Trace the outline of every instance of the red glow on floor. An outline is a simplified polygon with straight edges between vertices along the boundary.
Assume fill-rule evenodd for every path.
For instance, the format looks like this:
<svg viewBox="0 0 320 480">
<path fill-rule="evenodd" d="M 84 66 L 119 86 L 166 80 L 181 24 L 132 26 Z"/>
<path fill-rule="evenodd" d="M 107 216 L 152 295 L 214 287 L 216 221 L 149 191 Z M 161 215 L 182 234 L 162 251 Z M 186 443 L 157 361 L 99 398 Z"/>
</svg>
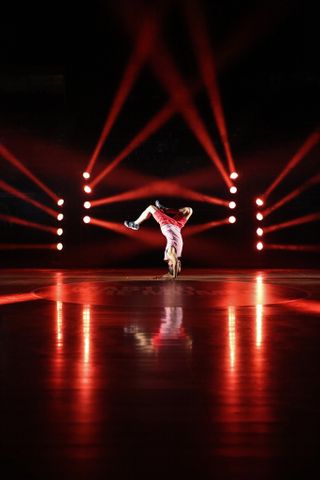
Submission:
<svg viewBox="0 0 320 480">
<path fill-rule="evenodd" d="M 5 147 L 0 143 L 0 155 L 19 170 L 37 185 L 53 199 L 56 203 L 60 198 L 52 191 L 41 181 L 25 166 Z"/>
<path fill-rule="evenodd" d="M 264 216 L 266 216 L 273 212 L 292 200 L 297 197 L 307 189 L 312 186 L 318 184 L 320 181 L 320 174 L 318 174 L 313 177 L 305 182 L 299 187 L 294 190 L 281 199 L 273 205 L 262 212 Z"/>
<path fill-rule="evenodd" d="M 268 233 L 279 230 L 281 229 L 299 225 L 310 222 L 316 221 L 320 219 L 320 213 L 312 213 L 289 221 L 269 226 L 265 227 L 264 228 L 264 233 Z"/>
<path fill-rule="evenodd" d="M 54 227 L 49 226 L 41 224 L 40 224 L 16 217 L 10 215 L 0 214 L 0 220 L 6 221 L 6 222 L 18 224 L 24 226 L 41 230 L 56 234 L 56 228 Z"/>
<path fill-rule="evenodd" d="M 311 149 L 315 147 L 319 141 L 320 136 L 319 132 L 313 132 L 307 139 L 302 146 L 291 159 L 269 187 L 265 192 L 263 196 L 267 198 L 271 193 L 296 165 L 309 153 Z"/>
<path fill-rule="evenodd" d="M 195 3 L 186 2 L 187 8 L 186 10 L 189 28 L 196 56 L 199 66 L 203 81 L 207 91 L 212 109 L 225 152 L 230 172 L 235 172 L 235 166 L 230 146 L 226 125 L 221 99 L 218 85 L 215 62 L 215 58 L 211 47 L 206 24 L 203 14 L 200 7 L 199 2 Z"/>
<path fill-rule="evenodd" d="M 26 194 L 11 186 L 2 180 L 0 178 L 0 189 L 1 189 L 12 195 L 25 201 L 31 204 L 37 208 L 40 209 L 44 211 L 53 217 L 56 218 L 57 214 L 57 212 L 50 208 L 35 200 L 31 198 Z"/>
<path fill-rule="evenodd" d="M 102 132 L 89 162 L 85 170 L 86 172 L 91 173 L 95 163 L 98 157 L 106 139 L 120 112 L 126 99 L 128 96 L 139 73 L 142 67 L 149 55 L 153 45 L 157 31 L 157 25 L 155 19 L 148 16 L 137 37 L 135 47 L 129 62 L 126 68 L 122 79 L 105 122 Z"/>
</svg>

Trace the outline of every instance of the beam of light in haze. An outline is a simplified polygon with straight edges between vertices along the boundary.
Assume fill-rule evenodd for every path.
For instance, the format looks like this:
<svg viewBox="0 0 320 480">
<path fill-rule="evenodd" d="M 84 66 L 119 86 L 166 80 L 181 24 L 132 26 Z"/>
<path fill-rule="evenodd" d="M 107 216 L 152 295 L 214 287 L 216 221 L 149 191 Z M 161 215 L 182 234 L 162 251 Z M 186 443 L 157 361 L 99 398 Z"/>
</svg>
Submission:
<svg viewBox="0 0 320 480">
<path fill-rule="evenodd" d="M 195 225 L 188 226 L 183 235 L 186 238 L 202 232 L 210 229 L 218 227 L 224 225 L 229 224 L 229 222 L 228 217 L 224 219 L 215 221 L 208 222 L 203 224 Z"/>
<path fill-rule="evenodd" d="M 266 249 L 277 250 L 293 251 L 304 252 L 320 252 L 320 245 L 310 245 L 312 244 L 307 245 L 287 244 L 266 244 L 265 247 Z"/>
<path fill-rule="evenodd" d="M 320 174 L 318 174 L 313 177 L 305 182 L 294 190 L 281 199 L 273 205 L 261 212 L 264 216 L 265 217 L 281 207 L 292 200 L 297 197 L 307 189 L 312 186 L 318 184 L 320 181 Z"/>
<path fill-rule="evenodd" d="M 56 244 L 15 244 L 11 243 L 7 244 L 0 244 L 0 250 L 56 250 Z"/>
<path fill-rule="evenodd" d="M 19 170 L 39 187 L 50 197 L 55 201 L 55 204 L 59 199 L 59 197 L 41 181 L 26 167 L 22 163 L 22 162 L 17 159 L 4 145 L 0 144 L 0 155 Z"/>
<path fill-rule="evenodd" d="M 112 222 L 107 221 L 91 217 L 90 224 L 98 226 L 105 229 L 110 230 L 115 232 L 129 237 L 150 245 L 157 246 L 160 244 L 161 238 L 161 233 L 155 231 L 151 231 L 151 230 L 144 227 L 142 232 L 135 232 L 129 229 L 123 225 L 118 223 Z"/>
<path fill-rule="evenodd" d="M 320 218 L 320 213 L 312 213 L 289 221 L 269 226 L 265 227 L 264 228 L 264 233 L 268 233 L 282 229 L 291 227 L 315 221 L 318 221 Z"/>
<path fill-rule="evenodd" d="M 266 199 L 271 193 L 279 184 L 289 173 L 317 144 L 319 142 L 320 136 L 319 132 L 315 131 L 307 139 L 302 146 L 290 160 L 284 168 L 265 192 L 262 196 Z"/>
<path fill-rule="evenodd" d="M 203 81 L 206 88 L 210 103 L 227 159 L 230 172 L 236 171 L 234 160 L 231 151 L 221 99 L 219 89 L 213 52 L 210 43 L 207 27 L 199 1 L 195 2 L 186 2 L 186 15 L 194 49 Z"/>
<path fill-rule="evenodd" d="M 106 120 L 101 134 L 85 171 L 90 174 L 105 142 L 107 137 L 111 130 L 122 108 L 124 103 L 127 98 L 142 67 L 146 61 L 152 49 L 153 45 L 158 29 L 158 25 L 154 16 L 148 15 L 143 23 L 141 30 L 137 36 L 135 47 L 125 71 L 122 79 L 115 96 Z"/>
<path fill-rule="evenodd" d="M 193 102 L 191 93 L 186 83 L 178 71 L 173 61 L 171 56 L 163 44 L 158 41 L 157 46 L 151 58 L 153 69 L 159 80 L 166 89 L 192 131 L 218 170 L 228 187 L 232 187 L 232 183 L 209 135 L 208 131 Z"/>
<path fill-rule="evenodd" d="M 154 133 L 160 129 L 173 115 L 176 111 L 173 102 L 168 102 L 145 126 L 131 141 L 116 157 L 113 161 L 104 168 L 94 179 L 90 184 L 90 187 L 93 188 L 107 175 L 121 162 L 131 153 L 137 148 L 148 138 Z"/>
<path fill-rule="evenodd" d="M 0 214 L 0 220 L 6 221 L 6 222 L 18 224 L 24 226 L 41 230 L 56 234 L 56 228 L 54 227 L 36 223 L 10 215 Z"/>
<path fill-rule="evenodd" d="M 0 189 L 1 189 L 12 195 L 25 201 L 31 204 L 37 208 L 42 210 L 48 214 L 55 218 L 57 217 L 57 212 L 50 208 L 35 200 L 31 198 L 26 194 L 18 190 L 0 179 Z"/>
<path fill-rule="evenodd" d="M 265 29 L 257 28 L 258 20 L 265 17 L 265 10 L 259 11 L 254 13 L 250 18 L 244 18 L 239 27 L 228 40 L 224 46 L 217 53 L 217 69 L 222 71 L 228 67 L 237 58 L 244 52 L 250 48 L 258 37 L 265 33 Z M 94 187 L 123 160 L 153 134 L 155 133 L 164 125 L 176 114 L 178 109 L 176 104 L 170 101 L 160 110 L 136 136 L 131 142 L 129 146 L 124 148 L 122 152 L 98 175 L 90 185 Z M 127 29 L 132 33 L 132 18 L 128 15 L 125 21 Z M 195 94 L 199 89 L 198 87 L 193 90 Z M 278 8 L 277 13 L 281 10 Z M 250 33 L 254 31 L 253 35 Z M 123 15 L 121 16 L 124 21 Z"/>
<path fill-rule="evenodd" d="M 168 195 L 174 197 L 185 198 L 201 202 L 205 202 L 211 204 L 215 204 L 224 206 L 228 206 L 228 201 L 219 198 L 206 195 L 180 186 L 168 181 L 155 181 L 155 182 L 140 188 L 105 198 L 94 200 L 91 203 L 91 207 L 96 207 L 100 205 L 139 199 L 142 198 L 147 198 L 156 195 Z"/>
</svg>

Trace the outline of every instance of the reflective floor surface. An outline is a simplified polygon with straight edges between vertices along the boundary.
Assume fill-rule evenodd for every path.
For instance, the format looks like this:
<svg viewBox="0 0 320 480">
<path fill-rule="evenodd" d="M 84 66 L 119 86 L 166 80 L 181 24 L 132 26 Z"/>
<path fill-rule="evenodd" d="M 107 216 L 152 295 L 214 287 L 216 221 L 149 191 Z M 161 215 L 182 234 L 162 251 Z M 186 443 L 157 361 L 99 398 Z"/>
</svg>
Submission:
<svg viewBox="0 0 320 480">
<path fill-rule="evenodd" d="M 2 469 L 9 466 L 10 478 L 53 479 L 180 479 L 186 477 L 200 479 L 237 479 L 308 478 L 312 469 L 319 469 L 320 435 L 320 272 L 283 270 L 251 271 L 187 271 L 176 281 L 166 281 L 150 271 L 102 271 L 5 270 L 0 273 L 0 309 L 1 395 L 0 400 Z"/>
</svg>

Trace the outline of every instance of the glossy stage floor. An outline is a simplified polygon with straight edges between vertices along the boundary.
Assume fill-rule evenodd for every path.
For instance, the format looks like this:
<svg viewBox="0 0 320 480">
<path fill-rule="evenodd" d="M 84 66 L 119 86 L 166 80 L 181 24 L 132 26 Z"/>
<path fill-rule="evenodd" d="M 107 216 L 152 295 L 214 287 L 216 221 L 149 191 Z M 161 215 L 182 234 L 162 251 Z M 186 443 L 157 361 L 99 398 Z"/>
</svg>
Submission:
<svg viewBox="0 0 320 480">
<path fill-rule="evenodd" d="M 166 281 L 149 271 L 97 271 L 7 270 L 0 273 L 1 377 L 1 468 L 9 467 L 10 478 L 53 479 L 136 479 L 172 478 L 261 479 L 300 477 L 307 479 L 312 468 L 319 467 L 320 405 L 320 272 L 283 270 L 253 271 L 187 271 L 176 281 Z"/>
</svg>

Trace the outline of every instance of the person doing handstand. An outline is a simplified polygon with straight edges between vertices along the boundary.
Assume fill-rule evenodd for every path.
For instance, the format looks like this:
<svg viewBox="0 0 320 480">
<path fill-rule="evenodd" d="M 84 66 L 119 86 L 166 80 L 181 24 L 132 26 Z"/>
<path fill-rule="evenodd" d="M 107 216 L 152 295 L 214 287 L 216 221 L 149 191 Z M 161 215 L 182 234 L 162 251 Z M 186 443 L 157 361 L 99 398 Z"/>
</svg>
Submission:
<svg viewBox="0 0 320 480">
<path fill-rule="evenodd" d="M 140 228 L 141 223 L 153 216 L 159 225 L 162 233 L 165 237 L 167 241 L 164 256 L 164 260 L 168 262 L 168 267 L 170 275 L 175 279 L 181 271 L 181 257 L 183 246 L 183 241 L 181 231 L 193 213 L 192 207 L 185 207 L 177 209 L 164 207 L 157 199 L 154 205 L 149 205 L 135 221 L 124 221 L 124 225 L 128 228 L 135 230 Z"/>
</svg>

